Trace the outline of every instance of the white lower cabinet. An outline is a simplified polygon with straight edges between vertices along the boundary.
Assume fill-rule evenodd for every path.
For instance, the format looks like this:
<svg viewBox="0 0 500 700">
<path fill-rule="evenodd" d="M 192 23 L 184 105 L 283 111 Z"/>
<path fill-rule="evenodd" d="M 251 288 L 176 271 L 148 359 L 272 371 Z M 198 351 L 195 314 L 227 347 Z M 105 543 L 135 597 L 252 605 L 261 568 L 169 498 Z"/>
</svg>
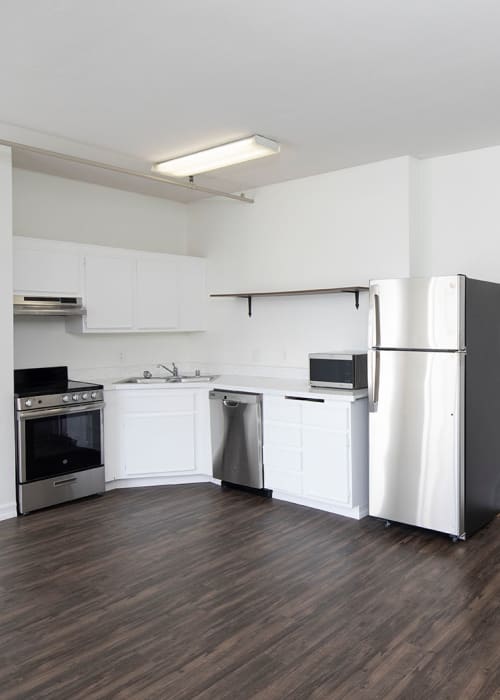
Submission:
<svg viewBox="0 0 500 700">
<path fill-rule="evenodd" d="M 264 485 L 273 491 L 274 497 L 356 518 L 364 517 L 368 511 L 368 415 L 366 398 L 355 400 L 348 394 L 346 398 L 305 400 L 301 397 L 263 394 L 263 431 Z M 105 389 L 105 469 L 107 482 L 118 481 L 120 486 L 165 483 L 180 483 L 211 480 L 212 468 L 208 388 L 196 388 L 167 386 L 154 388 L 145 385 L 132 388 Z"/>
<path fill-rule="evenodd" d="M 105 411 L 106 435 L 105 452 L 106 480 L 180 476 L 189 475 L 210 475 L 209 452 L 209 411 L 207 390 L 171 389 L 144 389 L 133 390 L 110 390 L 105 392 L 106 407 Z"/>
<path fill-rule="evenodd" d="M 350 470 L 349 447 L 349 434 L 330 431 L 320 428 L 303 427 L 302 461 L 303 481 L 303 496 L 350 504 Z"/>
<path fill-rule="evenodd" d="M 368 420 L 366 399 L 352 400 L 307 399 L 293 396 L 264 396 L 263 414 L 264 418 L 264 470 L 265 486 L 273 490 L 275 497 L 279 497 L 357 518 L 367 515 L 368 503 Z"/>
</svg>

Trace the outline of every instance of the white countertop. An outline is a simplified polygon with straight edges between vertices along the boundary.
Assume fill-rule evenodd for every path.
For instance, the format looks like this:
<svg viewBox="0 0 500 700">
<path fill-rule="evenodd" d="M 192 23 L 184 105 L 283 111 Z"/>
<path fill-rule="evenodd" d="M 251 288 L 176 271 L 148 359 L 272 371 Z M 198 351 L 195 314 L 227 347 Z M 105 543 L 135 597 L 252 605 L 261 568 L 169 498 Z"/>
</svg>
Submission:
<svg viewBox="0 0 500 700">
<path fill-rule="evenodd" d="M 367 389 L 352 390 L 346 389 L 331 389 L 315 387 L 310 387 L 308 381 L 299 379 L 232 375 L 219 375 L 211 382 L 198 382 L 172 383 L 158 382 L 158 384 L 146 384 L 103 382 L 106 390 L 177 390 L 206 388 L 208 390 L 214 389 L 279 395 L 288 394 L 299 397 L 310 398 L 321 398 L 331 400 L 355 401 L 367 397 Z"/>
</svg>

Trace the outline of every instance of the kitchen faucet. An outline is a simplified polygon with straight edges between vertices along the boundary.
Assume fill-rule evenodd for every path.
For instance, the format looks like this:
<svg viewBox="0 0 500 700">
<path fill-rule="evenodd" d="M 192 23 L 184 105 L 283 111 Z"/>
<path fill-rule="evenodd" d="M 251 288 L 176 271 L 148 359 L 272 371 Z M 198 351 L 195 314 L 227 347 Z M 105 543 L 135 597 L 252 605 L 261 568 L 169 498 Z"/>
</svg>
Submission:
<svg viewBox="0 0 500 700">
<path fill-rule="evenodd" d="M 172 364 L 172 369 L 171 369 L 167 366 L 163 364 L 159 364 L 158 363 L 157 368 L 162 368 L 169 372 L 175 377 L 179 376 L 178 368 L 175 363 L 174 361 Z"/>
</svg>

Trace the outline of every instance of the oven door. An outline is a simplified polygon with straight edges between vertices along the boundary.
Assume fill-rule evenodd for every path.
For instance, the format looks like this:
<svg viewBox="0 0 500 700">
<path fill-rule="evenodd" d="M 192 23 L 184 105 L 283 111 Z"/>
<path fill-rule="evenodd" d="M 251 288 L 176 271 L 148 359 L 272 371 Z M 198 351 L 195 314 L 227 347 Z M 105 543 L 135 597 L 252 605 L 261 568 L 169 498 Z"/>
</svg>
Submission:
<svg viewBox="0 0 500 700">
<path fill-rule="evenodd" d="M 22 411 L 17 414 L 17 447 L 18 483 L 24 483 L 97 467 L 103 466 L 103 401 L 92 404 L 41 410 Z"/>
</svg>

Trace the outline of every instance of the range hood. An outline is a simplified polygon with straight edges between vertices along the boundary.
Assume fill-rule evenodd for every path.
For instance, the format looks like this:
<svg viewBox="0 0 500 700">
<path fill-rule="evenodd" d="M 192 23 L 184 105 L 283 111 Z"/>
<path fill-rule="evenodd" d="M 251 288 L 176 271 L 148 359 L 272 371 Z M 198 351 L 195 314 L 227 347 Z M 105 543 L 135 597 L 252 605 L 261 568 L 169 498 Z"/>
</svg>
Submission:
<svg viewBox="0 0 500 700">
<path fill-rule="evenodd" d="M 82 299 L 79 297 L 43 296 L 14 295 L 13 303 L 14 315 L 19 316 L 83 316 L 86 312 L 82 304 Z"/>
</svg>

